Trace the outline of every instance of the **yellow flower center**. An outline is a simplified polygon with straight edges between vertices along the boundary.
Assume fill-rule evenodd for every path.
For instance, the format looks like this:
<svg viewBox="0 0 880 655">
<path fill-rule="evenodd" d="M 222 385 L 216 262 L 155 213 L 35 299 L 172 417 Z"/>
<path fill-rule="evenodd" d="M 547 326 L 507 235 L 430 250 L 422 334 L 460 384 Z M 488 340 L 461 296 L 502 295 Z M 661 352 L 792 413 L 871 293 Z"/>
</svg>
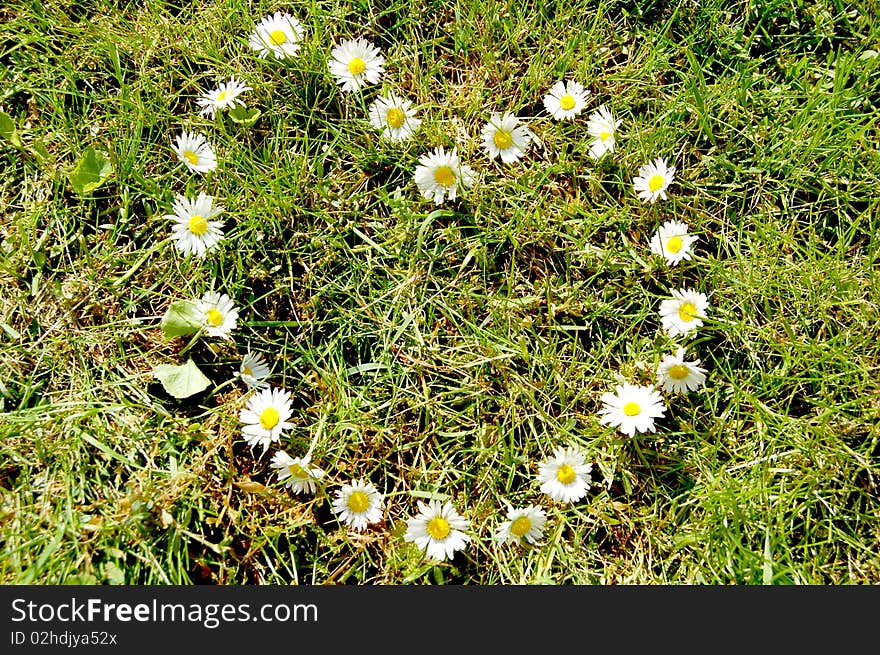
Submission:
<svg viewBox="0 0 880 655">
<path fill-rule="evenodd" d="M 278 410 L 273 407 L 266 407 L 259 416 L 260 425 L 266 430 L 270 430 L 278 424 L 280 417 Z"/>
<path fill-rule="evenodd" d="M 666 247 L 667 251 L 673 254 L 677 253 L 681 250 L 683 245 L 683 241 L 681 237 L 677 236 L 673 236 L 668 239 L 666 243 Z"/>
<path fill-rule="evenodd" d="M 627 402 L 623 407 L 623 411 L 626 416 L 631 417 L 638 415 L 641 411 L 640 405 L 635 402 Z"/>
<path fill-rule="evenodd" d="M 219 93 L 217 97 L 217 102 L 221 102 L 225 101 L 228 95 L 228 91 L 224 90 Z"/>
<path fill-rule="evenodd" d="M 665 179 L 663 175 L 659 174 L 654 174 L 649 178 L 648 183 L 648 187 L 651 192 L 656 192 L 660 190 L 663 186 Z"/>
<path fill-rule="evenodd" d="M 350 494 L 347 500 L 347 505 L 349 510 L 354 513 L 363 513 L 370 507 L 370 501 L 368 496 L 364 491 L 357 490 Z"/>
<path fill-rule="evenodd" d="M 213 327 L 220 326 L 223 322 L 223 316 L 221 312 L 214 308 L 212 308 L 207 311 L 206 320 L 207 324 Z"/>
<path fill-rule="evenodd" d="M 522 516 L 513 521 L 510 527 L 510 533 L 517 537 L 522 537 L 530 531 L 532 526 L 531 520 L 527 516 Z"/>
<path fill-rule="evenodd" d="M 400 128 L 403 124 L 405 116 L 403 111 L 398 108 L 394 107 L 389 109 L 386 114 L 386 122 L 389 127 L 394 128 Z"/>
<path fill-rule="evenodd" d="M 272 45 L 279 45 L 284 44 L 287 40 L 287 35 L 281 30 L 273 30 L 269 35 L 269 40 Z"/>
<path fill-rule="evenodd" d="M 202 215 L 193 215 L 189 220 L 188 226 L 191 233 L 197 236 L 202 236 L 208 231 L 208 222 Z"/>
<path fill-rule="evenodd" d="M 493 136 L 493 140 L 496 147 L 501 150 L 509 148 L 513 143 L 512 134 L 506 130 L 498 129 Z"/>
<path fill-rule="evenodd" d="M 684 302 L 680 307 L 678 311 L 679 316 L 682 321 L 686 322 L 690 322 L 696 317 L 697 309 L 694 304 L 689 302 Z"/>
<path fill-rule="evenodd" d="M 560 105 L 563 110 L 570 110 L 574 107 L 576 103 L 574 98 L 571 94 L 566 94 L 561 97 L 559 101 Z"/>
<path fill-rule="evenodd" d="M 455 185 L 455 176 L 450 166 L 440 166 L 435 170 L 434 175 L 435 181 L 442 186 L 449 187 Z"/>
<path fill-rule="evenodd" d="M 348 69 L 351 75 L 357 76 L 363 73 L 366 68 L 366 64 L 363 59 L 359 57 L 354 57 L 356 58 L 351 59 L 348 65 Z"/>
<path fill-rule="evenodd" d="M 183 157 L 192 165 L 198 165 L 199 159 L 197 155 L 192 151 L 188 150 L 183 152 Z"/>
<path fill-rule="evenodd" d="M 450 534 L 451 530 L 448 521 L 441 517 L 435 517 L 428 522 L 426 528 L 427 533 L 435 540 L 443 540 Z"/>
<path fill-rule="evenodd" d="M 604 142 L 612 136 L 612 132 L 606 131 L 601 131 L 599 136 L 600 140 Z"/>
<path fill-rule="evenodd" d="M 571 484 L 575 480 L 576 476 L 575 472 L 571 466 L 567 464 L 562 464 L 558 470 L 556 476 L 559 482 L 565 485 Z"/>
<path fill-rule="evenodd" d="M 246 376 L 252 377 L 253 375 L 253 370 L 248 367 L 244 367 L 242 371 L 242 374 Z"/>
<path fill-rule="evenodd" d="M 301 479 L 308 478 L 309 476 L 307 472 L 298 464 L 295 463 L 288 466 L 288 472 L 292 478 Z"/>
<path fill-rule="evenodd" d="M 668 371 L 669 377 L 675 380 L 683 380 L 687 378 L 689 373 L 688 367 L 682 364 L 677 364 L 670 367 Z"/>
</svg>

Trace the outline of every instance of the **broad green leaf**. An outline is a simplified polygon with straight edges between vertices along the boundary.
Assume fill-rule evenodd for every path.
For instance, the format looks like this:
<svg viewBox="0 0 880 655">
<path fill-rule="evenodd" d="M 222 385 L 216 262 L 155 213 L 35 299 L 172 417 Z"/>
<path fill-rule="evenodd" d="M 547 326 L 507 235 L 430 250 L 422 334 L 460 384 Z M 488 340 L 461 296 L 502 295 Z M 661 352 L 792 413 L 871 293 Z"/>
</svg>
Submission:
<svg viewBox="0 0 880 655">
<path fill-rule="evenodd" d="M 161 323 L 161 327 L 166 337 L 171 338 L 195 334 L 202 326 L 202 322 L 197 308 L 194 302 L 186 300 L 181 300 L 171 304 L 162 319 Z"/>
<path fill-rule="evenodd" d="M 192 360 L 188 359 L 184 365 L 174 365 L 166 364 L 154 366 L 153 375 L 162 383 L 164 389 L 172 396 L 179 399 L 186 398 L 202 391 L 209 386 L 210 381 L 198 368 Z"/>
<path fill-rule="evenodd" d="M 31 145 L 31 147 L 34 153 L 43 164 L 51 164 L 54 160 L 43 142 L 39 140 L 34 140 Z"/>
<path fill-rule="evenodd" d="M 255 108 L 249 109 L 242 106 L 229 110 L 228 114 L 230 118 L 234 123 L 247 127 L 253 126 L 257 121 L 261 115 L 261 111 Z"/>
<path fill-rule="evenodd" d="M 17 148 L 22 148 L 23 144 L 14 121 L 9 115 L 4 112 L 0 112 L 0 137 L 8 141 Z"/>
<path fill-rule="evenodd" d="M 113 171 L 112 165 L 105 155 L 91 147 L 87 147 L 73 171 L 69 175 L 69 181 L 78 195 L 86 195 L 98 188 L 109 176 Z"/>
<path fill-rule="evenodd" d="M 106 562 L 103 567 L 105 577 L 108 583 L 112 585 L 125 585 L 125 575 L 122 569 L 114 562 Z"/>
</svg>

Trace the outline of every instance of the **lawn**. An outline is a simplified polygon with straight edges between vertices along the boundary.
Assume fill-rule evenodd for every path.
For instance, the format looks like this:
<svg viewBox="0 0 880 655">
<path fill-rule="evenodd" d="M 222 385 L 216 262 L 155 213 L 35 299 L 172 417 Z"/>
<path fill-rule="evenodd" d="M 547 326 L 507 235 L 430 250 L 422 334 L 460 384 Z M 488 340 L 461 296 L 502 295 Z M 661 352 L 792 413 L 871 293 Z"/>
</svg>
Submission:
<svg viewBox="0 0 880 655">
<path fill-rule="evenodd" d="M 698 1 L 315 0 L 311 2 L 6 0 L 0 12 L 0 579 L 4 584 L 878 584 L 880 579 L 880 30 L 874 3 L 830 0 Z M 175 237 L 175 202 L 210 196 L 221 239 L 202 255 L 184 252 Z M 390 93 L 407 100 L 420 123 L 405 140 L 391 140 L 369 121 L 375 100 Z M 491 157 L 482 133 L 506 111 L 518 118 L 527 140 L 511 162 Z M 343 63 L 360 84 L 344 88 L 327 63 L 342 44 L 362 37 L 385 60 L 376 82 L 374 50 Z M 417 169 L 440 146 L 455 177 L 440 199 L 422 192 Z M 182 132 L 205 135 L 218 164 L 206 173 L 192 170 L 176 147 Z M 302 28 L 257 50 L 250 43 L 260 20 L 287 11 Z M 673 262 L 650 244 L 668 221 L 687 224 L 686 258 Z M 661 377 L 678 349 L 706 378 L 678 394 Z M 544 102 L 556 82 L 583 84 L 583 103 L 559 120 Z M 235 106 L 202 112 L 208 92 L 233 79 L 246 87 Z M 614 113 L 613 148 L 596 158 L 595 112 L 603 105 Z M 241 375 L 242 357 L 259 352 L 270 368 L 265 395 Z M 372 504 L 361 525 L 348 524 L 336 506 L 354 489 Z M 636 177 L 657 190 L 647 165 L 661 158 L 673 171 L 650 200 L 638 195 Z M 688 331 L 669 330 L 660 310 L 684 290 L 692 308 L 674 307 Z M 627 432 L 630 409 L 652 403 L 663 411 Z M 420 509 L 447 503 L 456 516 L 416 524 Z M 641 392 L 608 411 L 609 396 L 632 385 Z M 517 516 L 526 516 L 531 541 L 511 533 Z M 210 294 L 226 294 L 234 308 L 217 304 Z M 312 466 L 312 481 L 288 483 Z M 568 468 L 550 466 L 564 451 Z"/>
</svg>

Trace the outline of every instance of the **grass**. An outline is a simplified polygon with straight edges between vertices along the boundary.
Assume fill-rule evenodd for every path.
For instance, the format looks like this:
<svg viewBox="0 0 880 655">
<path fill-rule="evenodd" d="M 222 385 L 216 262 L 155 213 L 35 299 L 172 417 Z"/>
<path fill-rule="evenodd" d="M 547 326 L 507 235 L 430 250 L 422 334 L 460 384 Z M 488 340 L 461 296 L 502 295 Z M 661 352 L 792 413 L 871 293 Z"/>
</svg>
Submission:
<svg viewBox="0 0 880 655">
<path fill-rule="evenodd" d="M 0 144 L 0 540 L 3 583 L 256 584 L 874 584 L 879 582 L 880 286 L 878 279 L 880 37 L 870 2 L 691 2 L 317 1 L 293 8 L 266 2 L 45 2 L 9 0 L 0 11 L 0 106 L 18 125 L 25 148 Z M 709 372 L 704 389 L 668 402 L 657 433 L 628 438 L 598 423 L 599 397 L 621 379 L 645 385 L 674 342 L 658 332 L 659 301 L 681 286 L 709 295 L 710 317 L 687 346 Z M 293 393 L 294 425 L 279 445 L 295 457 L 310 449 L 328 477 L 315 497 L 292 496 L 242 439 L 237 415 L 247 396 L 232 376 L 247 349 L 265 353 L 275 366 L 271 381 Z M 388 69 L 380 85 L 414 100 L 424 123 L 416 139 L 400 146 L 381 142 L 364 119 L 376 87 L 359 96 L 340 94 L 325 67 L 333 43 L 362 34 L 381 47 Z M 241 312 L 233 343 L 202 338 L 182 357 L 186 339 L 165 339 L 158 322 L 172 301 L 198 297 L 211 287 L 231 295 Z M 418 500 L 448 497 L 471 522 L 473 541 L 449 563 L 430 562 L 401 536 Z M 540 99 L 561 78 L 581 80 L 592 92 L 588 111 L 607 102 L 623 122 L 616 152 L 596 163 L 588 157 L 587 111 L 571 124 L 551 122 Z M 168 240 L 173 194 L 203 191 L 226 207 L 224 242 L 203 261 L 183 258 Z M 411 175 L 419 156 L 436 145 L 453 146 L 481 176 L 473 191 L 439 209 L 419 196 Z M 560 506 L 538 492 L 536 466 L 559 445 L 576 446 L 593 462 L 592 488 L 578 504 Z M 293 11 L 307 29 L 300 56 L 288 62 L 258 60 L 245 43 L 256 19 L 277 9 Z M 512 166 L 489 161 L 479 147 L 479 132 L 493 110 L 524 117 L 543 144 Z M 365 476 L 386 494 L 385 521 L 362 535 L 345 531 L 329 505 L 338 484 Z M 234 74 L 253 88 L 244 99 L 263 113 L 253 128 L 198 117 L 196 95 Z M 539 546 L 521 550 L 491 540 L 507 501 L 546 507 L 548 527 Z M 204 131 L 217 146 L 222 166 L 207 178 L 191 175 L 174 162 L 171 141 L 183 128 Z M 647 241 L 663 220 L 684 220 L 699 237 L 694 260 L 671 268 L 650 253 Z M 154 365 L 181 362 L 190 355 L 214 382 L 205 393 L 180 401 L 169 396 L 151 375 Z M 631 187 L 638 167 L 658 155 L 679 168 L 667 201 L 643 206 Z M 65 175 L 89 145 L 109 154 L 115 175 L 87 198 L 74 193 Z"/>
</svg>

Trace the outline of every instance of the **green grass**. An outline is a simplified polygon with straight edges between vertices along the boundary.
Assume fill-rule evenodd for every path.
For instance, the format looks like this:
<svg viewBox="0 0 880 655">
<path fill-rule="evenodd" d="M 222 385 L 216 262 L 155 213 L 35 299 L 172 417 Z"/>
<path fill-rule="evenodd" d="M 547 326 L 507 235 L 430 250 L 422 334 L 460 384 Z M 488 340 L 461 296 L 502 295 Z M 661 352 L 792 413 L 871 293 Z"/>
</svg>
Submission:
<svg viewBox="0 0 880 655">
<path fill-rule="evenodd" d="M 25 148 L 0 142 L 0 578 L 4 583 L 595 584 L 875 584 L 880 581 L 880 278 L 879 32 L 870 2 L 692 2 L 317 1 L 294 7 L 263 2 L 45 2 L 10 0 L 0 10 L 0 108 L 16 120 Z M 668 402 L 657 433 L 628 438 L 598 423 L 599 398 L 619 380 L 651 384 L 655 365 L 675 344 L 657 331 L 659 301 L 682 286 L 708 294 L 710 317 L 687 346 L 709 371 L 705 388 Z M 245 446 L 238 417 L 246 392 L 231 376 L 247 349 L 265 353 L 274 366 L 271 382 L 293 392 L 294 425 L 279 445 L 295 457 L 310 449 L 328 477 L 315 497 L 291 496 L 271 473 L 266 456 Z M 381 86 L 414 100 L 425 123 L 414 141 L 389 146 L 363 120 L 378 88 L 342 95 L 325 67 L 331 46 L 359 35 L 374 41 L 388 61 Z M 202 338 L 182 356 L 187 339 L 166 340 L 158 323 L 171 301 L 199 297 L 212 287 L 231 295 L 241 312 L 233 343 Z M 473 541 L 449 563 L 430 563 L 402 536 L 417 499 L 448 497 L 471 522 Z M 173 194 L 203 191 L 225 207 L 225 241 L 204 260 L 183 259 L 168 240 Z M 420 197 L 411 176 L 419 156 L 438 145 L 453 147 L 481 176 L 474 189 L 440 209 Z M 562 506 L 538 492 L 536 465 L 560 445 L 577 446 L 593 464 L 592 487 L 582 502 Z M 342 529 L 329 504 L 338 484 L 365 476 L 386 494 L 385 522 L 360 535 Z M 278 9 L 294 12 L 307 31 L 299 57 L 287 62 L 258 60 L 245 43 L 255 21 Z M 480 148 L 479 132 L 493 110 L 522 116 L 543 143 L 514 165 L 490 162 Z M 195 97 L 233 73 L 253 88 L 243 98 L 263 113 L 253 128 L 198 117 Z M 492 542 L 505 502 L 545 506 L 548 526 L 540 545 L 522 550 Z M 698 236 L 694 260 L 671 268 L 649 253 L 648 240 L 663 220 L 683 219 Z M 192 357 L 215 383 L 206 393 L 177 402 L 152 378 L 152 367 Z M 221 166 L 207 178 L 191 175 L 174 162 L 171 141 L 183 129 L 202 130 L 217 147 Z M 587 110 L 574 123 L 553 123 L 540 101 L 554 80 L 580 79 L 592 92 Z M 65 175 L 88 146 L 108 152 L 116 173 L 89 197 L 75 195 Z M 643 206 L 631 186 L 639 166 L 658 155 L 679 167 L 667 201 Z M 587 113 L 603 102 L 623 121 L 616 152 L 597 163 L 588 157 Z"/>
</svg>

